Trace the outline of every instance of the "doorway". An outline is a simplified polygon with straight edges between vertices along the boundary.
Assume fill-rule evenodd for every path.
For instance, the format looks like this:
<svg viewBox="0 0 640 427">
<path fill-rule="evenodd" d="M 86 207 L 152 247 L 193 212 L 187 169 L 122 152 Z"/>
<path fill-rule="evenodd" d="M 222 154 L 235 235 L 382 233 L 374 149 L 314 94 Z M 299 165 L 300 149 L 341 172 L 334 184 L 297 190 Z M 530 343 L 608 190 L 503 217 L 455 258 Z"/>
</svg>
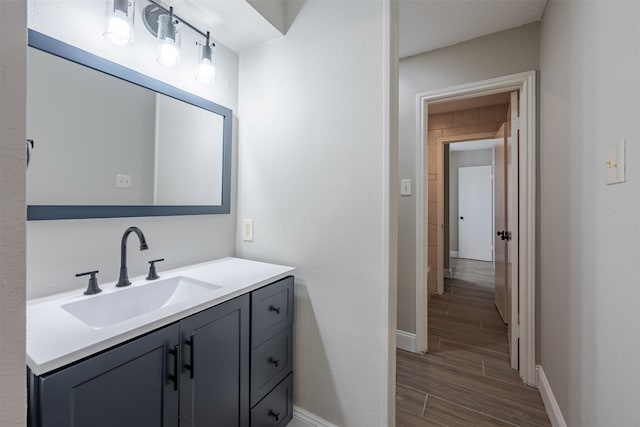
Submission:
<svg viewBox="0 0 640 427">
<path fill-rule="evenodd" d="M 441 90 L 418 94 L 416 98 L 420 133 L 418 144 L 416 193 L 418 197 L 416 214 L 418 235 L 416 247 L 417 260 L 416 281 L 416 346 L 419 352 L 428 352 L 427 319 L 427 303 L 430 293 L 440 293 L 444 291 L 443 277 L 445 259 L 443 250 L 437 251 L 436 264 L 442 268 L 429 271 L 426 259 L 433 259 L 434 247 L 428 244 L 430 235 L 436 234 L 440 243 L 444 241 L 443 209 L 438 210 L 435 224 L 428 224 L 429 212 L 436 207 L 428 202 L 428 179 L 433 171 L 433 163 L 430 171 L 428 159 L 429 150 L 438 150 L 438 158 L 444 158 L 444 142 L 456 142 L 477 139 L 478 134 L 471 138 L 442 134 L 440 144 L 425 144 L 429 131 L 428 114 L 430 107 L 446 102 L 470 100 L 476 98 L 517 91 L 519 95 L 516 104 L 521 117 L 517 123 L 519 139 L 516 144 L 518 154 L 515 158 L 515 176 L 514 183 L 517 196 L 514 200 L 515 210 L 511 213 L 519 220 L 512 230 L 497 230 L 514 236 L 511 246 L 516 248 L 515 267 L 510 270 L 513 280 L 512 306 L 518 310 L 512 321 L 513 336 L 517 336 L 512 366 L 518 369 L 519 376 L 527 384 L 536 385 L 535 347 L 535 190 L 535 72 L 529 72 Z M 485 132 L 484 136 L 490 138 L 496 136 L 495 132 Z"/>
</svg>

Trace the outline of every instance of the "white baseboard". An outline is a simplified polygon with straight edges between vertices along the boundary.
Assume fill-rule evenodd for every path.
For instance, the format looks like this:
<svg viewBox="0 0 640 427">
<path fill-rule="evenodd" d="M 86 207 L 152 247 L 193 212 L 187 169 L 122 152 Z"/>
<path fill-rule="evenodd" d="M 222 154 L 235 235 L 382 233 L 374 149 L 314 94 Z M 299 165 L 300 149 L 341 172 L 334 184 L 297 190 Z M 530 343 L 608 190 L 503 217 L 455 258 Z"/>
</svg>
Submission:
<svg viewBox="0 0 640 427">
<path fill-rule="evenodd" d="M 551 423 L 553 427 L 567 427 L 566 423 L 554 395 L 543 369 L 539 364 L 537 367 L 538 377 L 538 386 L 543 402 Z"/>
<path fill-rule="evenodd" d="M 396 330 L 396 347 L 404 350 L 412 352 L 416 352 L 416 334 L 407 332 L 400 330 Z"/>
<path fill-rule="evenodd" d="M 459 256 L 459 252 L 457 251 L 450 251 L 450 257 L 458 258 Z"/>
<path fill-rule="evenodd" d="M 293 412 L 293 418 L 287 427 L 337 427 L 337 426 L 310 412 L 304 409 L 294 405 Z"/>
</svg>

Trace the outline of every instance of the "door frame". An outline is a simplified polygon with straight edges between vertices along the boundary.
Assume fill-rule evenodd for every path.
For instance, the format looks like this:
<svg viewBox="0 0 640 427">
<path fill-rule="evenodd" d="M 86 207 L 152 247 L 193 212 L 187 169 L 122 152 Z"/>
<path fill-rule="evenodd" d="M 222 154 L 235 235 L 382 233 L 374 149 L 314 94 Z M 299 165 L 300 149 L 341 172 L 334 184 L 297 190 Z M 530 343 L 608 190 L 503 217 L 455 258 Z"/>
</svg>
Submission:
<svg viewBox="0 0 640 427">
<path fill-rule="evenodd" d="M 537 386 L 535 359 L 535 325 L 536 211 L 536 154 L 537 150 L 536 71 L 530 71 L 416 94 L 416 120 L 417 130 L 416 151 L 416 261 L 416 348 L 418 352 L 427 351 L 427 299 L 428 295 L 427 280 L 428 231 L 427 220 L 427 163 L 428 155 L 427 136 L 428 104 L 434 102 L 451 101 L 517 90 L 520 92 L 519 186 L 518 209 L 519 213 L 518 236 L 519 265 L 518 270 L 519 332 L 519 374 L 526 384 Z"/>
</svg>

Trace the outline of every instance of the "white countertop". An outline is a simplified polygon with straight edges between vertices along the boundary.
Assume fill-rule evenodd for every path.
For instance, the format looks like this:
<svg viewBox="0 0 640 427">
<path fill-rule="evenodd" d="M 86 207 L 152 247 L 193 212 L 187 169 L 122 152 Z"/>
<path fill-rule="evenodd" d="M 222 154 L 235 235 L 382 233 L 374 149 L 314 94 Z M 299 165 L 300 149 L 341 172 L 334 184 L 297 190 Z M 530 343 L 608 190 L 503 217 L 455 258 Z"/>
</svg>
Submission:
<svg viewBox="0 0 640 427">
<path fill-rule="evenodd" d="M 116 292 L 122 292 L 133 287 L 147 285 L 152 287 L 153 281 L 146 281 L 143 276 L 131 278 L 132 286 L 125 288 L 115 288 L 115 282 L 100 284 L 103 293 L 91 296 L 82 295 L 85 288 L 32 300 L 27 303 L 27 364 L 36 375 L 40 375 L 176 321 L 190 315 L 229 300 L 292 274 L 295 268 L 235 258 L 224 258 L 216 260 L 167 271 L 159 271 L 160 280 L 178 276 L 182 276 L 221 286 L 207 293 L 200 298 L 161 308 L 99 329 L 88 326 L 65 310 L 61 306 L 68 303 Z"/>
</svg>

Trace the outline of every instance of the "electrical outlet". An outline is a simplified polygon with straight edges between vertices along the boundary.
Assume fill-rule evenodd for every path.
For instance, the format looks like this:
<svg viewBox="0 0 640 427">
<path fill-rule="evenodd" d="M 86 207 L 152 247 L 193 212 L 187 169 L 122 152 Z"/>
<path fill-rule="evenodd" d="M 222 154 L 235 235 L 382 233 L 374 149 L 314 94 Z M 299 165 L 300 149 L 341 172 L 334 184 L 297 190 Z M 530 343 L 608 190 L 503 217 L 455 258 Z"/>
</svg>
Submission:
<svg viewBox="0 0 640 427">
<path fill-rule="evenodd" d="M 132 184 L 132 179 L 131 175 L 118 174 L 116 177 L 116 187 L 119 188 L 131 188 Z"/>
<path fill-rule="evenodd" d="M 242 240 L 245 241 L 251 242 L 253 241 L 254 221 L 251 219 L 243 219 L 242 222 Z"/>
</svg>

